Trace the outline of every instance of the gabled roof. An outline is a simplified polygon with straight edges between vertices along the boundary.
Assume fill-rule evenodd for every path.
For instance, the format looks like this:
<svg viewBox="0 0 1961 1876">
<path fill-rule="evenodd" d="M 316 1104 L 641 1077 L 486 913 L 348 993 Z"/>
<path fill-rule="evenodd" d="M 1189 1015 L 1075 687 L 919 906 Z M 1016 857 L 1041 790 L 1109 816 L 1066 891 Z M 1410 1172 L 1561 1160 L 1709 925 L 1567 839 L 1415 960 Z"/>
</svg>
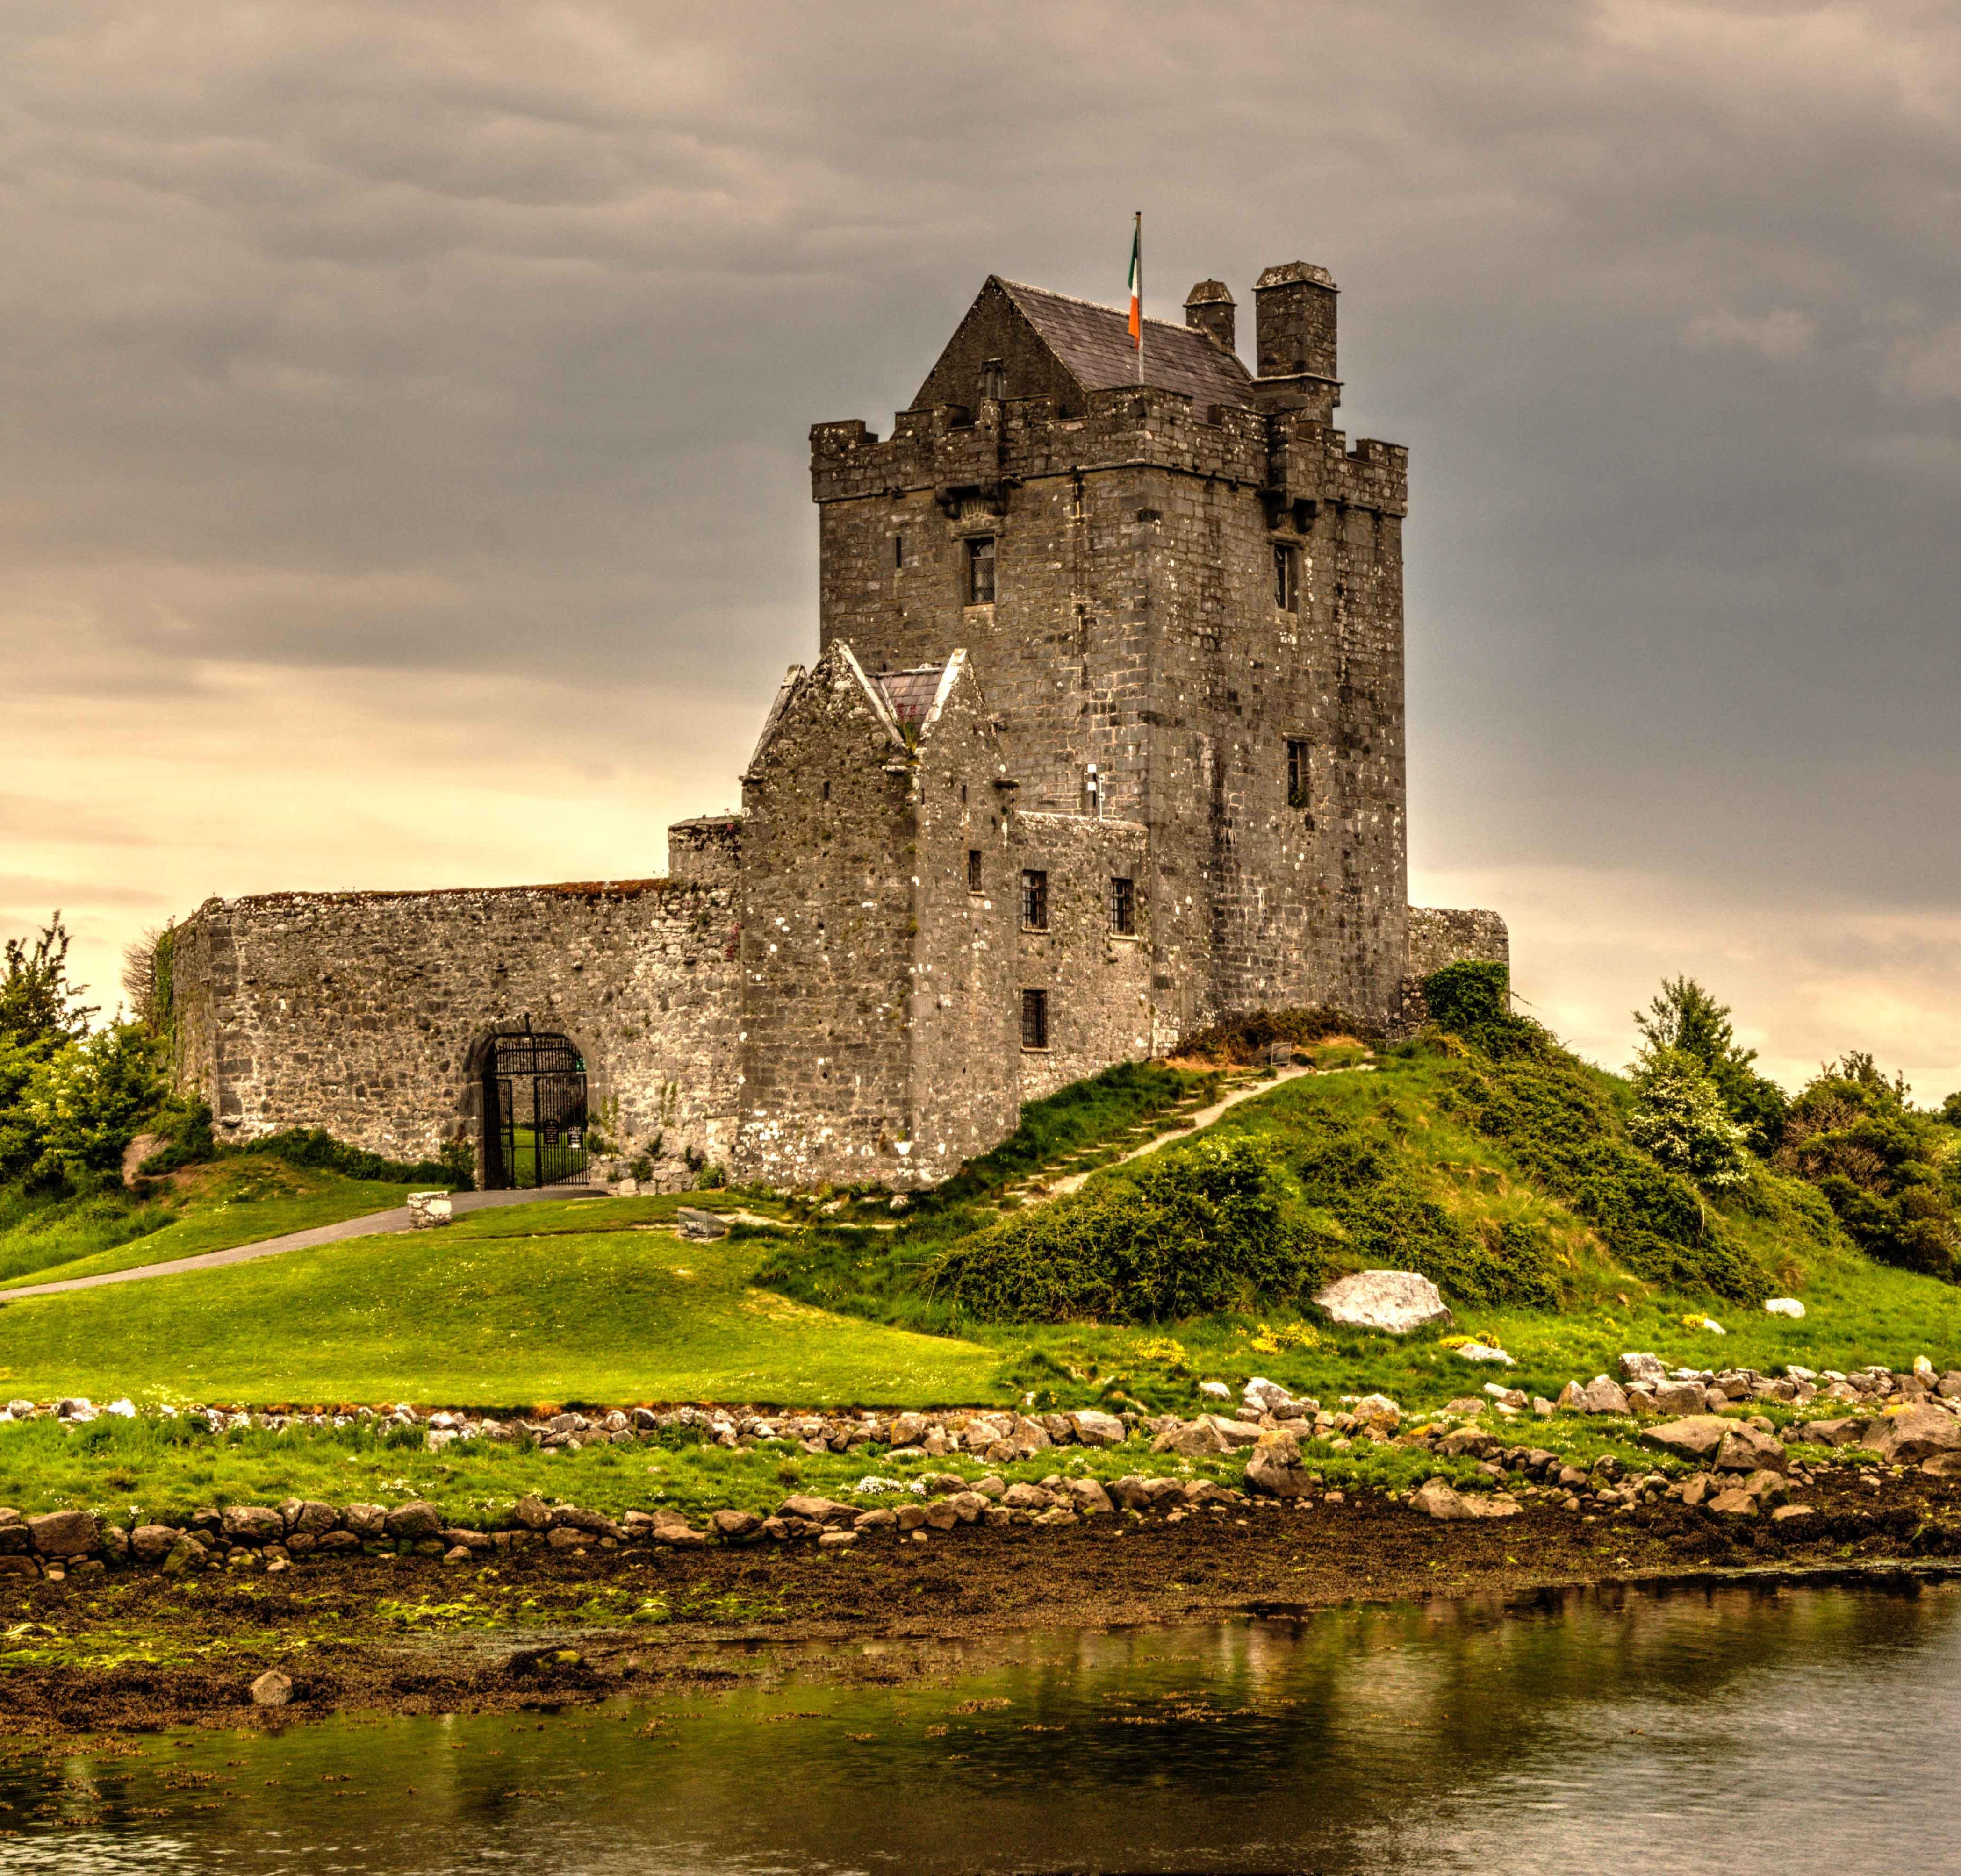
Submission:
<svg viewBox="0 0 1961 1876">
<path fill-rule="evenodd" d="M 1085 391 L 1120 387 L 1137 381 L 1137 355 L 1129 333 L 1127 311 L 995 277 L 998 284 Z M 1144 321 L 1144 381 L 1151 386 L 1190 397 L 1201 406 L 1216 403 L 1251 406 L 1252 377 L 1242 363 L 1198 329 L 1148 319 Z"/>
<path fill-rule="evenodd" d="M 903 725 L 914 728 L 923 722 L 939 691 L 945 667 L 939 664 L 903 670 L 878 673 L 872 680 L 880 687 L 894 717 Z"/>
</svg>

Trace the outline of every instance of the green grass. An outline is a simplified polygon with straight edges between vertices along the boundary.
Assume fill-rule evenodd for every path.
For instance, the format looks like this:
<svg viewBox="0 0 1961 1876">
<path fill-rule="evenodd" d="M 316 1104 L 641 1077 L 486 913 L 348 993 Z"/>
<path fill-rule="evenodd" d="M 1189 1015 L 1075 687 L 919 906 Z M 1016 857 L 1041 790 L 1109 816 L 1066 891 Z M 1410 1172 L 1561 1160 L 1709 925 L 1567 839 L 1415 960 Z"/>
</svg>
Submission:
<svg viewBox="0 0 1961 1876">
<path fill-rule="evenodd" d="M 414 1187 L 351 1179 L 330 1171 L 293 1168 L 269 1159 L 231 1161 L 164 1199 L 138 1203 L 113 1196 L 18 1212 L 11 1222 L 0 1218 L 0 1292 L 8 1288 L 145 1266 L 249 1244 L 399 1206 Z"/>
<path fill-rule="evenodd" d="M 984 1348 L 834 1317 L 748 1285 L 759 1249 L 746 1231 L 712 1244 L 688 1244 L 665 1232 L 624 1230 L 525 1237 L 458 1224 L 445 1231 L 349 1241 L 224 1269 L 14 1302 L 0 1310 L 0 1390 L 8 1393 L 276 1402 L 413 1400 L 494 1406 L 536 1402 L 709 1400 L 882 1403 L 967 1400 L 986 1394 L 996 1358 Z"/>
<path fill-rule="evenodd" d="M 1289 1310 L 1257 1306 L 1165 1326 L 980 1324 L 910 1287 L 926 1260 L 999 1212 L 978 1198 L 924 1203 L 894 1219 L 881 1198 L 852 1198 L 836 1213 L 738 1192 L 536 1202 L 476 1213 L 440 1232 L 355 1241 L 235 1267 L 0 1306 L 0 1393 L 271 1403 L 401 1400 L 499 1409 L 534 1403 L 714 1400 L 811 1406 L 974 1404 L 1028 1396 L 1040 1407 L 1104 1403 L 1192 1411 L 1198 1381 L 1261 1374 L 1328 1402 L 1380 1388 L 1413 1408 L 1432 1407 L 1497 1377 L 1424 1336 L 1407 1339 L 1329 1329 Z M 1802 1323 L 1643 1280 L 1619 1264 L 1593 1225 L 1474 1124 L 1452 1095 L 1459 1063 L 1423 1052 L 1386 1058 L 1379 1073 L 1296 1078 L 1230 1110 L 1219 1130 L 1261 1138 L 1285 1161 L 1345 1128 L 1380 1149 L 1384 1165 L 1465 1240 L 1487 1244 L 1510 1226 L 1542 1245 L 1560 1284 L 1558 1309 L 1458 1302 L 1459 1330 L 1499 1340 L 1520 1362 L 1502 1378 L 1546 1395 L 1639 1348 L 1690 1367 L 1906 1365 L 1923 1352 L 1943 1368 L 1961 1365 L 1961 1289 L 1867 1262 L 1774 1184 L 1716 1215 L 1810 1311 Z M 311 1173 L 306 1191 L 248 1197 L 218 1180 L 181 1222 L 95 1257 L 171 1256 L 295 1227 L 287 1206 L 387 1202 L 396 1190 Z M 713 1244 L 684 1243 L 662 1228 L 684 1204 L 780 1219 Z M 1348 1215 L 1322 1209 L 1318 1223 L 1351 1262 L 1405 1263 L 1395 1242 L 1357 1244 Z M 1097 1136 L 1050 1116 L 1063 1152 L 1095 1150 Z M 1101 1107 L 1117 1135 L 1141 1123 L 1127 1094 Z M 1720 1338 L 1682 1322 L 1708 1313 L 1731 1332 Z M 1090 1185 L 1127 1176 L 1107 1168 Z"/>
</svg>

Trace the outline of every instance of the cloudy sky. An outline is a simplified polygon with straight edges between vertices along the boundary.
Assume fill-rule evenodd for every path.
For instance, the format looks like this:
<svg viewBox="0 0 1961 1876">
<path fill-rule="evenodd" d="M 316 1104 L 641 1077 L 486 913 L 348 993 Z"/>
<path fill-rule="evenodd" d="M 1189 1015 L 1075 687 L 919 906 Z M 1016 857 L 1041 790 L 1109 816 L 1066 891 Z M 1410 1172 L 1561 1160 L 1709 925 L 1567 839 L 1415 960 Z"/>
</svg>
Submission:
<svg viewBox="0 0 1961 1876">
<path fill-rule="evenodd" d="M 884 430 L 988 272 L 1116 301 L 1139 206 L 1158 314 L 1207 274 L 1245 291 L 1263 265 L 1298 256 L 1330 266 L 1342 286 L 1344 422 L 1413 450 L 1409 575 L 1413 898 L 1504 912 L 1522 994 L 1589 1053 L 1624 1062 L 1633 1005 L 1676 970 L 1702 976 L 1783 1079 L 1855 1045 L 1906 1071 L 1922 1099 L 1961 1085 L 1961 648 L 1954 626 L 1961 557 L 1961 17 L 1950 5 L 1665 4 L 1663 0 L 1289 0 L 1289 4 L 660 5 L 617 1 L 10 0 L 0 42 L 0 932 L 65 910 L 85 976 L 109 989 L 126 940 L 214 893 L 630 876 L 658 870 L 668 820 L 726 807 L 775 678 L 816 636 L 807 425 L 857 415 Z"/>
</svg>

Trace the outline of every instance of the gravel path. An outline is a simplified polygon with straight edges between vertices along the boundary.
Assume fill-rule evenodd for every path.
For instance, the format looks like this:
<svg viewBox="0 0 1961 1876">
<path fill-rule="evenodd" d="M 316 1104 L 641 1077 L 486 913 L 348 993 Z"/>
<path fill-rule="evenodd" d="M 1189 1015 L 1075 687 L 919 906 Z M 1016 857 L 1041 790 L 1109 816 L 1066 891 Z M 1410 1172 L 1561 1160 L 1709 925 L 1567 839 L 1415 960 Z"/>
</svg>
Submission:
<svg viewBox="0 0 1961 1876">
<path fill-rule="evenodd" d="M 244 1245 L 170 1261 L 82 1277 L 0 1290 L 0 1304 L 20 1298 L 55 1294 L 214 1268 L 364 1236 L 398 1233 L 410 1229 L 410 1213 L 406 1205 Z M 458 1215 L 484 1208 L 558 1199 L 604 1196 L 603 1186 L 559 1186 L 539 1189 L 456 1193 L 451 1196 Z"/>
<path fill-rule="evenodd" d="M 1106 1164 L 1059 1179 L 1048 1187 L 1049 1196 L 1061 1196 L 1078 1190 L 1092 1174 L 1136 1159 L 1171 1142 L 1185 1141 L 1216 1122 L 1228 1110 L 1242 1102 L 1271 1091 L 1284 1082 L 1309 1074 L 1334 1074 L 1373 1071 L 1372 1064 L 1360 1064 L 1347 1069 L 1318 1070 L 1306 1064 L 1279 1068 L 1274 1075 L 1233 1091 L 1214 1104 L 1188 1116 L 1179 1126 L 1171 1129 Z"/>
</svg>

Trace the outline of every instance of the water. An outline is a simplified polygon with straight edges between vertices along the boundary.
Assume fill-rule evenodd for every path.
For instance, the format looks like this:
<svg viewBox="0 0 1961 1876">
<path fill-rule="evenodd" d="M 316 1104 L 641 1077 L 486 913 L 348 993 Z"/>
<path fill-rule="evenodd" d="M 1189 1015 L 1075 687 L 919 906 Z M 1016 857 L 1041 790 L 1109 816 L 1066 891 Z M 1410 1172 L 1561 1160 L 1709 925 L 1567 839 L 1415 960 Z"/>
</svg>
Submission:
<svg viewBox="0 0 1961 1876">
<path fill-rule="evenodd" d="M 843 1684 L 806 1655 L 703 1656 L 740 1680 L 680 1695 L 541 1715 L 373 1721 L 151 1737 L 96 1754 L 52 1760 L 14 1747 L 0 1761 L 0 1867 L 12 1876 L 48 1872 L 576 1872 L 587 1876 L 761 1876 L 774 1872 L 1209 1871 L 1430 1872 L 1778 1871 L 1780 1874 L 1961 1871 L 1961 1585 L 1934 1584 L 1918 1594 L 1845 1588 L 1578 1593 L 1525 1612 L 1475 1603 L 1373 1609 L 1188 1629 L 1038 1633 L 987 1645 L 867 1648 Z"/>
</svg>

